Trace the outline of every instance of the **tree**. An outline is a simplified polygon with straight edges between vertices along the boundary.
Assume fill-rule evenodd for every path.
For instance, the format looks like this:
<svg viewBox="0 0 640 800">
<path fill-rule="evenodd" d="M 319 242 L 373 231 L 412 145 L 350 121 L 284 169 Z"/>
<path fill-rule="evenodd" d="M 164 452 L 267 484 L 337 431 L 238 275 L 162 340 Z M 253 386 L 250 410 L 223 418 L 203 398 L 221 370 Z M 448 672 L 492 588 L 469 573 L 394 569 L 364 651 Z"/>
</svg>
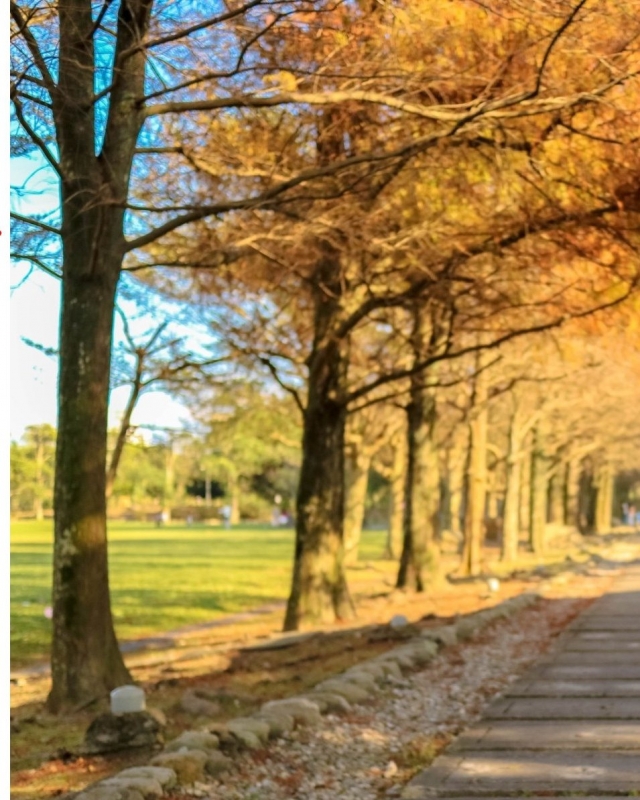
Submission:
<svg viewBox="0 0 640 800">
<path fill-rule="evenodd" d="M 440 31 L 423 24 L 424 4 L 411 6 L 404 25 L 393 25 L 393 11 L 371 15 L 368 8 L 254 1 L 209 17 L 189 4 L 156 14 L 151 0 L 124 0 L 94 8 L 90 0 L 61 0 L 53 11 L 12 3 L 14 54 L 12 95 L 19 148 L 36 147 L 60 181 L 60 223 L 18 215 L 17 254 L 49 270 L 50 254 L 41 236 L 59 235 L 62 245 L 63 306 L 61 323 L 59 444 L 57 453 L 52 709 L 83 701 L 128 678 L 117 649 L 109 608 L 105 526 L 106 416 L 111 333 L 116 289 L 125 254 L 128 268 L 222 269 L 258 252 L 273 265 L 274 213 L 287 220 L 287 241 L 296 240 L 296 220 L 311 215 L 314 225 L 297 244 L 314 262 L 303 278 L 316 287 L 304 295 L 313 319 L 304 428 L 304 454 L 298 502 L 298 541 L 287 627 L 296 627 L 302 620 L 348 614 L 351 609 L 342 563 L 343 455 L 345 413 L 350 404 L 410 372 L 401 369 L 347 391 L 349 339 L 371 314 L 433 290 L 434 285 L 468 280 L 478 264 L 534 238 L 528 256 L 538 262 L 541 250 L 581 244 L 578 231 L 599 221 L 610 230 L 612 214 L 624 218 L 636 199 L 631 147 L 620 160 L 607 159 L 607 147 L 626 144 L 631 117 L 618 89 L 634 77 L 627 46 L 610 55 L 611 27 L 634 24 L 625 2 L 594 25 L 579 2 L 558 22 L 559 1 L 546 10 L 518 8 L 514 19 L 496 11 L 487 27 L 484 7 L 452 3 Z M 411 185 L 406 166 L 442 176 L 419 202 L 432 208 L 433 241 L 427 241 L 417 213 L 409 232 L 399 224 Z M 380 235 L 363 261 L 343 227 L 355 222 L 363 242 L 380 221 Z M 609 282 L 595 304 L 620 300 L 631 276 L 621 268 Z M 211 248 L 188 249 L 201 220 L 214 220 Z M 559 155 L 576 185 L 554 185 Z M 252 159 L 258 132 L 269 142 L 266 159 Z M 585 135 L 594 139 L 587 160 L 572 146 Z M 605 124 L 596 115 L 605 97 L 614 111 Z M 325 212 L 329 200 L 356 197 L 355 203 Z M 457 186 L 458 201 L 443 215 L 443 200 Z M 245 221 L 256 219 L 261 231 L 243 238 Z M 490 224 L 478 211 L 490 202 L 497 210 Z M 581 46 L 561 50 L 569 29 Z M 342 25 L 362 33 L 341 43 Z M 500 183 L 502 162 L 509 161 L 509 181 Z M 216 143 L 212 157 L 201 144 L 210 137 Z M 563 316 L 531 325 L 560 325 Z M 616 165 L 601 181 L 603 162 Z M 392 59 L 400 68 L 390 72 L 381 66 Z M 396 193 L 384 194 L 402 172 Z M 163 203 L 149 195 L 162 187 Z M 469 181 L 473 173 L 492 180 Z M 218 223 L 230 212 L 233 224 Z M 513 213 L 499 211 L 504 200 Z"/>
<path fill-rule="evenodd" d="M 141 343 L 137 342 L 131 332 L 126 316 L 118 309 L 122 320 L 126 345 L 123 352 L 116 356 L 116 385 L 130 385 L 130 392 L 107 466 L 106 491 L 107 499 L 111 496 L 124 446 L 132 427 L 131 422 L 134 410 L 141 396 L 151 389 L 170 389 L 175 391 L 188 389 L 199 382 L 215 380 L 216 374 L 212 368 L 228 362 L 224 356 L 213 358 L 205 356 L 198 357 L 186 348 L 183 337 L 166 335 L 169 320 L 164 321 L 148 334 L 147 340 Z"/>
<path fill-rule="evenodd" d="M 45 507 L 51 508 L 53 493 L 53 465 L 55 454 L 56 431 L 50 424 L 29 425 L 22 436 L 23 444 L 11 443 L 11 510 L 30 508 L 37 520 L 43 520 Z"/>
</svg>

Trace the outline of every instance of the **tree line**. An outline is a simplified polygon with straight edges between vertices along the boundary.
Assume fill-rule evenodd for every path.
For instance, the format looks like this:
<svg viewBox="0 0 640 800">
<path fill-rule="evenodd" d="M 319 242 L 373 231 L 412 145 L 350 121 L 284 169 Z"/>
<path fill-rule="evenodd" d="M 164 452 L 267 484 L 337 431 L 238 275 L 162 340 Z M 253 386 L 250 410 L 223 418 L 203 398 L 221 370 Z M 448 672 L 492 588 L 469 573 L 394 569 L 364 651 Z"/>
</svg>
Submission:
<svg viewBox="0 0 640 800">
<path fill-rule="evenodd" d="M 406 446 L 402 564 L 407 581 L 424 582 L 423 568 L 437 560 L 434 526 L 443 396 L 465 386 L 464 398 L 445 401 L 461 411 L 450 436 L 468 439 L 464 457 L 466 570 L 476 571 L 487 482 L 488 431 L 493 400 L 514 396 L 529 373 L 509 376 L 510 392 L 490 377 L 496 354 L 530 340 L 633 305 L 638 276 L 637 227 L 640 191 L 636 133 L 638 127 L 637 14 L 626 0 L 558 1 L 528 8 L 510 0 L 380 4 L 259 0 L 202 10 L 181 1 L 161 10 L 150 0 L 65 0 L 44 4 L 12 2 L 12 93 L 16 154 L 36 154 L 60 186 L 60 209 L 54 216 L 15 214 L 14 254 L 62 281 L 58 435 L 54 492 L 55 524 L 51 709 L 61 709 L 129 679 L 113 631 L 109 602 L 106 537 L 107 423 L 112 328 L 119 280 L 127 272 L 144 290 L 187 301 L 246 369 L 264 370 L 294 401 L 302 419 L 301 465 L 297 496 L 294 574 L 284 627 L 353 616 L 345 571 L 345 464 L 353 475 L 357 449 L 346 458 L 351 419 L 404 396 Z M 553 406 L 540 410 L 527 390 L 504 411 L 516 420 L 508 433 L 507 486 L 529 465 L 531 502 L 542 510 L 542 487 L 558 470 Z M 594 462 L 599 487 L 609 486 L 608 472 Z M 533 455 L 527 463 L 522 447 L 530 435 Z M 516 519 L 512 490 L 508 519 Z M 587 435 L 577 422 L 575 439 Z"/>
</svg>

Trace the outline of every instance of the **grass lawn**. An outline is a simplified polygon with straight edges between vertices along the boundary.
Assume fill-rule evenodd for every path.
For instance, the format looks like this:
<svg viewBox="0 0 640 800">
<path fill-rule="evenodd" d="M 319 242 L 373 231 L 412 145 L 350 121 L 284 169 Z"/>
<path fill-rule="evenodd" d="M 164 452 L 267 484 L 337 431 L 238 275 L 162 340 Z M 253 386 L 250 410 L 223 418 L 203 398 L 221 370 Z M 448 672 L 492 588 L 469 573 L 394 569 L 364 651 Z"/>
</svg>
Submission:
<svg viewBox="0 0 640 800">
<path fill-rule="evenodd" d="M 294 537 L 292 529 L 276 529 L 266 526 L 244 526 L 229 530 L 218 527 L 173 525 L 159 529 L 152 523 L 114 523 L 109 524 L 109 558 L 112 605 L 118 639 L 122 641 L 210 620 L 272 602 L 286 600 L 290 586 Z M 52 622 L 44 616 L 44 609 L 51 604 L 52 522 L 18 521 L 11 526 L 11 666 L 15 668 L 48 657 Z M 361 549 L 362 561 L 381 558 L 386 535 L 384 531 L 369 531 L 364 534 Z"/>
</svg>

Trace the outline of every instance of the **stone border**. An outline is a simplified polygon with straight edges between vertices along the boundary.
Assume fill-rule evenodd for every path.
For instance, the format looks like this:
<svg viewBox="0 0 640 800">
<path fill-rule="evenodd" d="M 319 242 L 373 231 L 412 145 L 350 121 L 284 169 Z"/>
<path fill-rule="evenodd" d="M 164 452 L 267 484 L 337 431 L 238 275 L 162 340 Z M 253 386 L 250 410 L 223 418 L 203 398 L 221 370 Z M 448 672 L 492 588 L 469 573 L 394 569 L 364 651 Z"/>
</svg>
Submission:
<svg viewBox="0 0 640 800">
<path fill-rule="evenodd" d="M 209 777 L 216 777 L 229 770 L 233 762 L 233 755 L 248 749 L 256 749 L 302 725 L 313 725 L 320 722 L 322 714 L 350 712 L 353 703 L 364 702 L 387 685 L 402 679 L 404 673 L 424 666 L 443 648 L 471 638 L 483 628 L 498 619 L 507 618 L 539 600 L 540 594 L 523 593 L 461 619 L 455 624 L 426 629 L 405 644 L 360 663 L 337 675 L 324 680 L 303 695 L 265 702 L 259 711 L 247 717 L 236 718 L 226 723 L 211 723 L 206 730 L 187 731 L 165 745 L 164 750 L 153 758 L 148 766 L 128 768 L 69 797 L 78 800 L 156 800 L 177 786 L 187 786 Z"/>
</svg>

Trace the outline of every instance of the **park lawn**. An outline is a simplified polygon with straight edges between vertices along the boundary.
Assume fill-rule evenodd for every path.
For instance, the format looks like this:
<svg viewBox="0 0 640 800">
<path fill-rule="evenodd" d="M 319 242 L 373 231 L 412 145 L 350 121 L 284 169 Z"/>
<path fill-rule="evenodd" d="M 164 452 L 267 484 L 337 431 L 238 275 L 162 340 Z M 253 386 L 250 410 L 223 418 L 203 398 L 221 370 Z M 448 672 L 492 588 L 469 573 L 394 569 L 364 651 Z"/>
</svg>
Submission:
<svg viewBox="0 0 640 800">
<path fill-rule="evenodd" d="M 120 641 L 156 634 L 211 620 L 267 604 L 286 600 L 290 586 L 294 538 L 293 529 L 274 529 L 268 526 L 242 526 L 229 530 L 213 526 L 169 526 L 159 529 L 152 523 L 110 522 L 109 527 L 109 562 L 112 605 L 117 635 Z M 11 578 L 10 601 L 11 627 L 11 667 L 17 668 L 48 657 L 52 623 L 44 614 L 51 602 L 52 522 L 16 521 L 11 525 Z M 363 537 L 361 556 L 364 561 L 381 558 L 386 535 L 384 531 L 366 531 Z"/>
</svg>

